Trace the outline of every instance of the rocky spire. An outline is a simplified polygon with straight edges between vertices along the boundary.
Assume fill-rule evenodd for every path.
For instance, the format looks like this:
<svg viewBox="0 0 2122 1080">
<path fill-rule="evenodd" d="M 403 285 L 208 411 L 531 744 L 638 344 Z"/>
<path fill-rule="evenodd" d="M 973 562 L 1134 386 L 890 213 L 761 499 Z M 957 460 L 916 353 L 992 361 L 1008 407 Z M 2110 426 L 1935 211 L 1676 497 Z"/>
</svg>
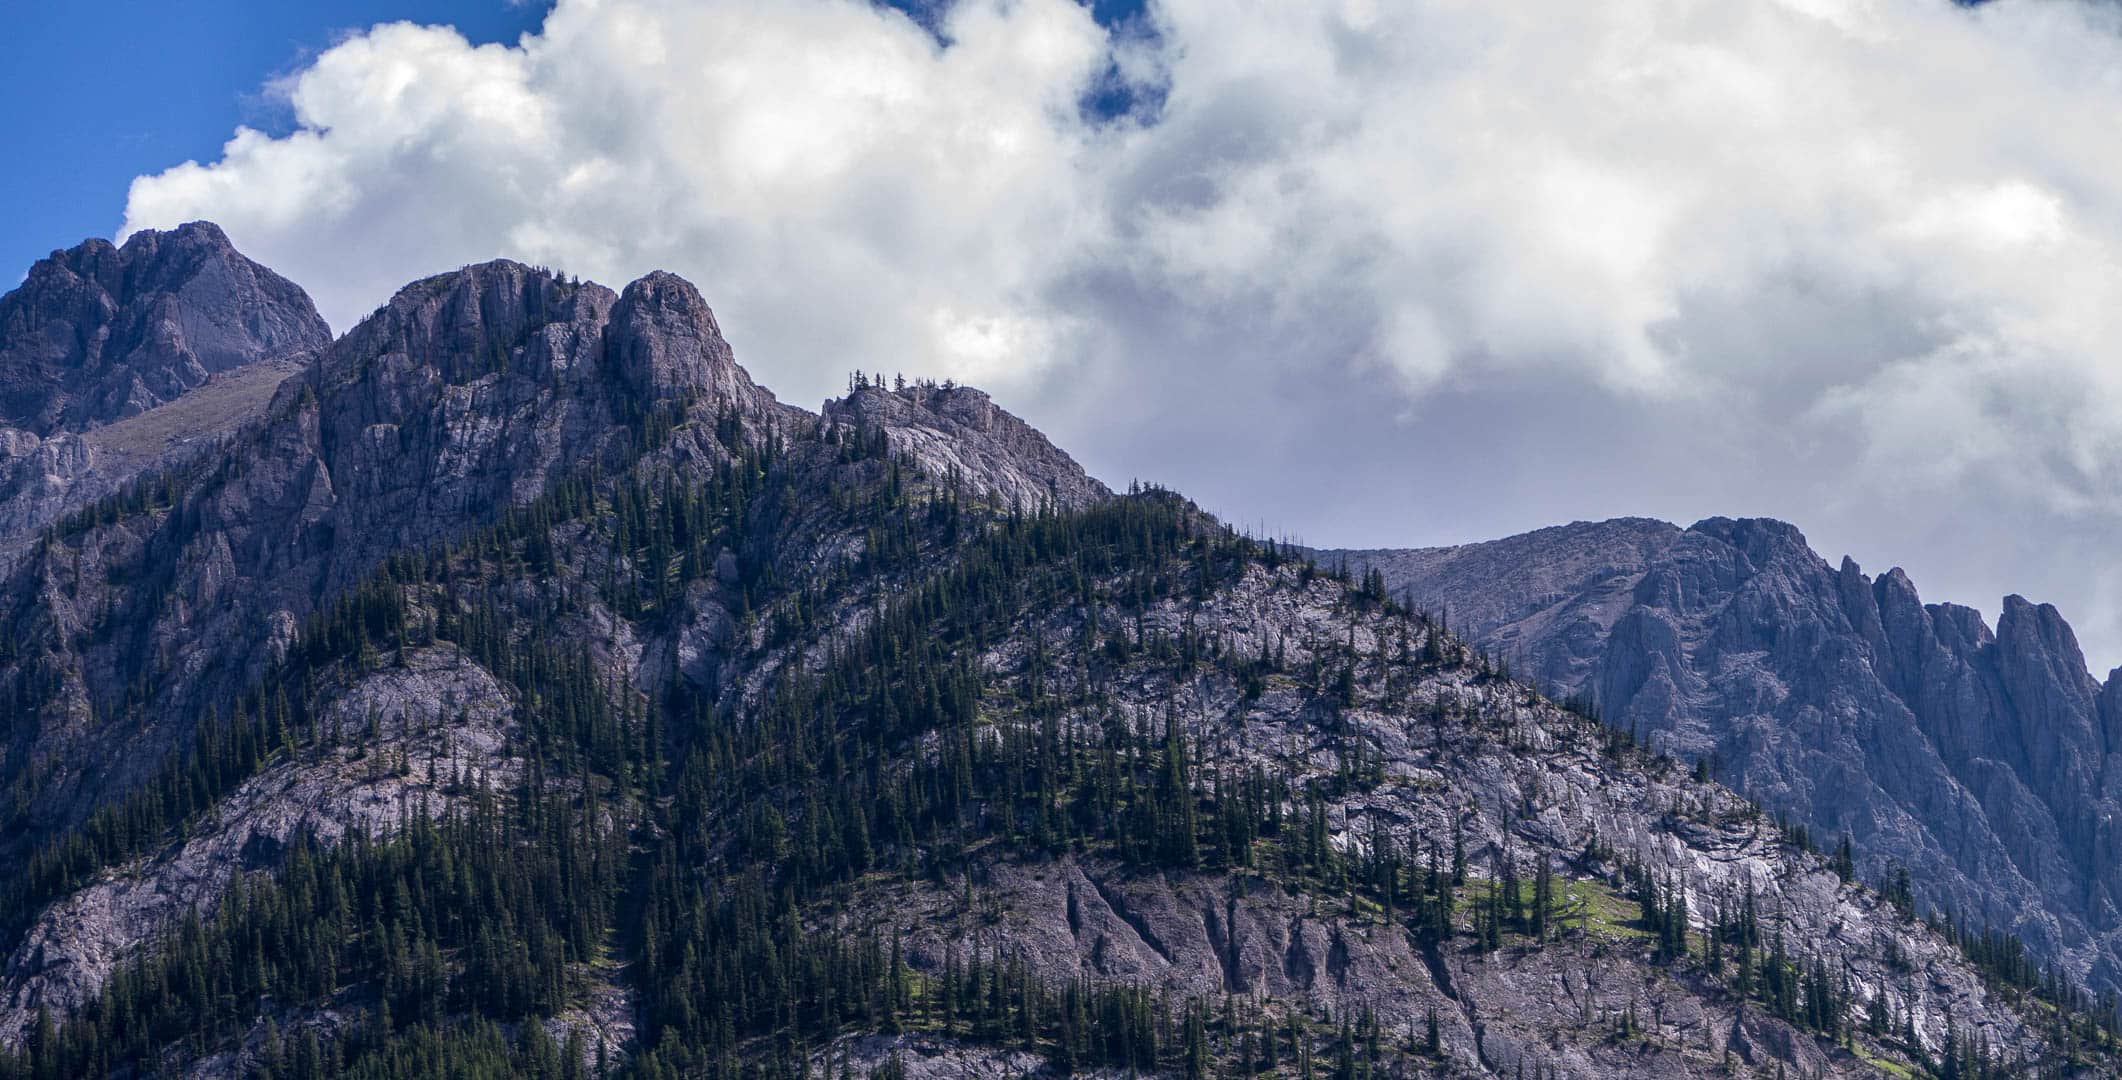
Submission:
<svg viewBox="0 0 2122 1080">
<path fill-rule="evenodd" d="M 607 346 L 616 371 L 629 387 L 646 400 L 662 400 L 675 397 L 704 396 L 744 408 L 756 406 L 763 392 L 737 363 L 708 304 L 691 283 L 669 272 L 655 271 L 627 285 L 620 297 L 607 328 Z"/>
</svg>

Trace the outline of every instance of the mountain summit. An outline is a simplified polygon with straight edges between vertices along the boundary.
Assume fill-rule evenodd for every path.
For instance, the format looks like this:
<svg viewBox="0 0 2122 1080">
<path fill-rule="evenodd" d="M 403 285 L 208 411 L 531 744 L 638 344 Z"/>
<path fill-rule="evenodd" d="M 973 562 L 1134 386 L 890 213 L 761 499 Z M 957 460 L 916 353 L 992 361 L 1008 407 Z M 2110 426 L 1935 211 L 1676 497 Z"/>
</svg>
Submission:
<svg viewBox="0 0 2122 1080">
<path fill-rule="evenodd" d="M 35 264 L 20 287 L 0 299 L 0 572 L 10 567 L 37 530 L 120 489 L 145 472 L 167 469 L 217 443 L 259 416 L 276 387 L 330 342 L 330 333 L 304 291 L 237 252 L 217 225 L 196 222 L 165 232 L 142 230 L 121 246 L 94 239 Z"/>
<path fill-rule="evenodd" d="M 150 410 L 180 396 L 216 375 L 260 361 L 325 346 L 332 336 L 304 291 L 237 252 L 217 225 L 195 221 L 168 231 L 142 230 L 119 246 L 93 239 L 34 264 L 23 284 L 0 301 L 0 422 L 40 435 L 89 429 Z"/>
</svg>

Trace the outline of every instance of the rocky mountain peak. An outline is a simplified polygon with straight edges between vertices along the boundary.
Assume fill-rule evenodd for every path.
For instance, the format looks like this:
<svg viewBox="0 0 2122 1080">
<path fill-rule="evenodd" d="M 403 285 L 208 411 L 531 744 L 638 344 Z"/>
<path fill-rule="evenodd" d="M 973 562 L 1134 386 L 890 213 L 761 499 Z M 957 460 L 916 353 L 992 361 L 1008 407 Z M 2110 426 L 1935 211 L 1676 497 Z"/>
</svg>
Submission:
<svg viewBox="0 0 2122 1080">
<path fill-rule="evenodd" d="M 711 310 L 695 286 L 679 276 L 657 270 L 629 284 L 618 299 L 607 333 L 610 352 L 619 375 L 649 400 L 696 395 L 743 405 L 755 405 L 762 396 L 771 399 L 738 364 Z"/>
<path fill-rule="evenodd" d="M 2044 677 L 2082 703 L 2089 704 L 2097 690 L 2073 630 L 2054 606 L 2047 603 L 2036 604 L 2017 594 L 2004 597 L 1996 634 L 1999 648 L 2039 666 Z"/>
<path fill-rule="evenodd" d="M 2111 750 L 2099 727 L 2099 685 L 2089 673 L 2073 631 L 2052 605 L 2031 603 L 2019 595 L 2005 597 L 1994 643 L 1997 675 L 2007 706 L 2017 723 L 1999 734 L 2017 743 L 2011 748 L 2023 757 L 2027 782 L 2044 786 L 2060 807 L 2070 807 L 2078 812 L 2059 814 L 2059 827 L 2068 845 L 2087 847 L 2080 857 L 2091 860 L 2090 842 L 2102 824 L 2087 817 L 2081 808 L 2099 804 L 2103 760 Z"/>
<path fill-rule="evenodd" d="M 55 253 L 32 268 L 23 285 L 0 299 L 0 422 L 40 435 L 85 430 L 155 408 L 206 382 L 211 376 L 265 360 L 323 347 L 332 335 L 301 288 L 238 253 L 218 226 L 196 221 L 169 231 L 142 230 L 120 247 L 98 239 Z"/>
<path fill-rule="evenodd" d="M 624 409 L 677 398 L 727 403 L 748 414 L 775 408 L 773 398 L 739 366 L 707 303 L 691 283 L 661 270 L 631 283 L 621 292 L 509 260 L 494 260 L 418 281 L 402 289 L 330 351 L 323 379 L 327 387 L 373 377 L 379 361 L 387 369 L 408 365 L 434 374 L 444 384 L 468 383 L 507 371 L 594 396 L 615 392 L 625 398 Z"/>
<path fill-rule="evenodd" d="M 1710 538 L 1744 555 L 1753 568 L 1795 564 L 1811 569 L 1822 562 L 1811 550 L 1803 532 L 1793 524 L 1776 519 L 1711 517 L 1689 526 L 1687 532 Z"/>
<path fill-rule="evenodd" d="M 396 356 L 433 368 L 445 382 L 462 382 L 509 365 L 512 354 L 536 343 L 548 327 L 574 324 L 593 335 L 608 316 L 616 298 L 609 290 L 593 284 L 569 285 L 548 271 L 507 260 L 494 260 L 417 281 L 405 287 L 361 323 L 330 351 L 323 377 L 328 384 L 360 376 L 379 358 Z M 533 360 L 553 360 L 548 349 L 538 351 Z"/>
<path fill-rule="evenodd" d="M 970 387 L 919 382 L 894 389 L 866 381 L 858 383 L 846 397 L 825 403 L 822 418 L 825 424 L 882 431 L 893 451 L 910 457 L 938 476 L 955 476 L 982 495 L 1028 508 L 1049 505 L 1061 508 L 1078 508 L 1109 496 L 1111 492 L 1035 428 L 994 404 L 988 394 Z"/>
<path fill-rule="evenodd" d="M 143 229 L 131 235 L 116 251 L 121 263 L 142 278 L 135 286 L 154 287 L 158 275 L 171 275 L 160 279 L 160 284 L 173 284 L 208 261 L 231 261 L 242 258 L 225 232 L 215 222 L 199 220 L 181 224 L 169 230 Z"/>
<path fill-rule="evenodd" d="M 86 239 L 71 249 L 56 250 L 31 268 L 28 278 L 62 279 L 66 276 L 86 280 L 113 294 L 173 291 L 209 262 L 243 259 L 219 225 L 208 221 L 192 221 L 168 230 L 145 229 L 130 235 L 122 246 L 99 237 Z"/>
</svg>

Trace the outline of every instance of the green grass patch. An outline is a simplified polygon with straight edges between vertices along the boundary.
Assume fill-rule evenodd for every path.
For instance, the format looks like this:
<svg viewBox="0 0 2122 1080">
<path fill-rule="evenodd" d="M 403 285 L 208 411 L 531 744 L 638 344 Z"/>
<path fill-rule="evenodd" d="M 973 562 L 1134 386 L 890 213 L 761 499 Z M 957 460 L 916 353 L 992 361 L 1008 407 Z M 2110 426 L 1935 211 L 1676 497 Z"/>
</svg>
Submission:
<svg viewBox="0 0 2122 1080">
<path fill-rule="evenodd" d="M 1868 1065 L 1887 1075 L 1904 1080 L 1922 1080 L 1922 1075 L 1910 1066 L 1889 1059 L 1862 1045 L 1853 1048 L 1856 1055 Z"/>
<path fill-rule="evenodd" d="M 1641 924 L 1641 906 L 1602 882 L 1589 880 L 1558 881 L 1560 924 L 1573 930 L 1581 926 L 1588 935 L 1626 939 L 1648 939 L 1652 935 Z"/>
</svg>

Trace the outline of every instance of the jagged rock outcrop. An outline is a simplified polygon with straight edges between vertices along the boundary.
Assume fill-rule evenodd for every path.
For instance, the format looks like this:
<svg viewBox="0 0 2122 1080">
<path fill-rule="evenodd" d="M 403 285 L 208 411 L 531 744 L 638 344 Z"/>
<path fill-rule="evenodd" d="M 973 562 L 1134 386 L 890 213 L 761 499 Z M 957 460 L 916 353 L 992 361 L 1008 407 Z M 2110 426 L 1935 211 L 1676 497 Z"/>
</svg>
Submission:
<svg viewBox="0 0 2122 1080">
<path fill-rule="evenodd" d="M 1439 613 L 1550 692 L 1590 698 L 1610 722 L 1642 732 L 1653 745 L 1689 758 L 1712 757 L 1718 773 L 1769 806 L 1809 824 L 1824 844 L 1847 833 L 1874 878 L 1905 866 L 1923 901 L 1973 924 L 2005 927 L 2079 978 L 2106 989 L 2122 985 L 2122 823 L 2122 694 L 2092 678 L 2070 630 L 2053 608 L 2007 596 L 1994 633 L 1972 608 L 1924 602 L 1899 568 L 1872 580 L 1851 559 L 1832 566 L 1810 550 L 1797 528 L 1776 521 L 1709 519 L 1685 529 L 1660 522 L 1629 519 L 1558 527 L 1499 541 L 1443 549 L 1327 553 L 1358 568 L 1377 567 L 1394 593 Z"/>
<path fill-rule="evenodd" d="M 861 385 L 844 398 L 827 402 L 821 418 L 826 425 L 882 431 L 891 449 L 939 477 L 954 477 L 980 495 L 1030 510 L 1041 506 L 1075 509 L 1112 493 L 1033 427 L 994 405 L 987 394 L 971 387 L 918 383 L 890 391 L 880 384 Z"/>
<path fill-rule="evenodd" d="M 61 431 L 81 431 L 153 409 L 204 383 L 209 377 L 265 359 L 319 348 L 330 342 L 330 332 L 302 289 L 239 254 L 216 225 L 196 221 L 165 232 L 143 229 L 121 246 L 94 239 L 33 265 L 23 284 L 0 300 L 0 422 L 42 436 Z"/>
</svg>

